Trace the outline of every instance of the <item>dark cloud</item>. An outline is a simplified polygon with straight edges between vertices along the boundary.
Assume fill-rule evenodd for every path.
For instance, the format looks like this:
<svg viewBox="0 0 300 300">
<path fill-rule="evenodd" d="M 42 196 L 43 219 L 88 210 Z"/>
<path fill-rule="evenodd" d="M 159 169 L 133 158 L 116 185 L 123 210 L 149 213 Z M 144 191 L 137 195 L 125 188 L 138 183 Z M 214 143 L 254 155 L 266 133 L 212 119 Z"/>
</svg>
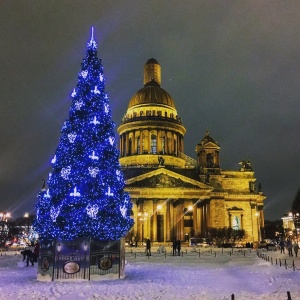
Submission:
<svg viewBox="0 0 300 300">
<path fill-rule="evenodd" d="M 226 169 L 238 169 L 238 161 L 249 158 L 266 195 L 265 215 L 267 219 L 277 219 L 290 210 L 291 204 L 299 187 L 298 172 L 300 165 L 298 157 L 299 140 L 300 48 L 299 30 L 300 26 L 300 2 L 293 1 L 105 1 L 11 1 L 1 1 L 0 22 L 0 99 L 1 103 L 0 134 L 0 209 L 11 211 L 16 216 L 28 211 L 34 213 L 37 192 L 41 185 L 42 178 L 46 178 L 49 171 L 49 163 L 57 146 L 61 127 L 68 114 L 70 94 L 77 82 L 77 76 L 90 34 L 90 27 L 94 25 L 99 55 L 103 60 L 105 75 L 114 121 L 118 127 L 130 99 L 143 83 L 143 65 L 151 57 L 157 58 L 162 68 L 162 87 L 172 95 L 187 130 L 185 138 L 185 148 L 188 155 L 195 158 L 195 146 L 208 130 L 221 147 L 221 168 Z"/>
</svg>

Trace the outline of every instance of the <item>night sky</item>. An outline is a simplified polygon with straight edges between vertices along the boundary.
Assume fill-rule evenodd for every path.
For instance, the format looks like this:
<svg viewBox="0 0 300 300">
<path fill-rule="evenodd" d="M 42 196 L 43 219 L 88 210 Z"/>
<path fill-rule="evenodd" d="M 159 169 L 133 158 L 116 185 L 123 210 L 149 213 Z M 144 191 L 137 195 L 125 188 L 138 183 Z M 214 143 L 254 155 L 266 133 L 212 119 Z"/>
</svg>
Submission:
<svg viewBox="0 0 300 300">
<path fill-rule="evenodd" d="M 90 38 L 91 26 L 95 27 L 95 36 L 98 46 L 98 57 L 102 58 L 107 92 L 109 96 L 113 119 L 117 128 L 127 108 L 130 99 L 138 89 L 143 88 L 143 66 L 149 58 L 156 58 L 162 67 L 162 87 L 173 97 L 178 112 L 187 130 L 185 137 L 185 153 L 196 159 L 195 146 L 204 136 L 207 129 L 221 147 L 220 158 L 221 168 L 225 170 L 239 170 L 239 161 L 247 159 L 251 161 L 257 180 L 267 197 L 265 204 L 265 218 L 269 220 L 279 219 L 289 210 L 300 185 L 299 179 L 300 161 L 299 157 L 300 141 L 299 123 L 300 71 L 300 1 L 171 1 L 125 1 L 20 1 L 2 0 L 0 6 L 0 99 L 1 107 L 0 130 L 0 210 L 12 212 L 13 217 L 21 216 L 26 212 L 35 214 L 36 195 L 50 170 L 50 161 L 54 155 L 59 140 L 61 127 L 67 118 L 71 100 L 70 94 L 77 83 L 77 74 L 86 51 L 86 45 Z"/>
</svg>

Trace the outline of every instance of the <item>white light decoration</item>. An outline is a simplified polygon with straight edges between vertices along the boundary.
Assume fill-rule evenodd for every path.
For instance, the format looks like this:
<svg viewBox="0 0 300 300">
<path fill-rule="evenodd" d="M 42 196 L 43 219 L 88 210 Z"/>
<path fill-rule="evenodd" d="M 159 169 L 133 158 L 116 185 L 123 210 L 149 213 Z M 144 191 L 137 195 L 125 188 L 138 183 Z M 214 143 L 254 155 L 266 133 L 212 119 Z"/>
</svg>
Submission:
<svg viewBox="0 0 300 300">
<path fill-rule="evenodd" d="M 93 92 L 95 94 L 101 94 L 101 92 L 99 91 L 97 86 L 95 86 L 94 90 L 91 90 L 91 92 Z"/>
<path fill-rule="evenodd" d="M 82 71 L 81 74 L 84 79 L 87 77 L 88 73 L 88 71 L 86 70 L 84 71 Z"/>
<path fill-rule="evenodd" d="M 49 179 L 50 180 L 51 180 L 52 174 L 52 172 L 50 172 L 48 177 Z"/>
<path fill-rule="evenodd" d="M 65 121 L 62 127 L 62 129 L 66 129 L 68 127 L 66 125 L 66 121 Z"/>
<path fill-rule="evenodd" d="M 106 93 L 104 98 L 107 100 L 108 99 L 108 95 Z"/>
<path fill-rule="evenodd" d="M 116 170 L 116 173 L 118 181 L 120 181 L 122 177 L 122 174 L 120 170 Z"/>
<path fill-rule="evenodd" d="M 106 104 L 105 103 L 104 108 L 105 113 L 109 113 L 109 106 L 110 105 Z"/>
<path fill-rule="evenodd" d="M 113 196 L 114 194 L 115 193 L 111 193 L 110 187 L 108 187 L 108 190 L 106 194 L 108 196 Z"/>
<path fill-rule="evenodd" d="M 74 105 L 76 110 L 80 110 L 83 105 L 83 101 L 81 100 L 77 101 L 74 103 Z"/>
<path fill-rule="evenodd" d="M 75 88 L 74 88 L 72 93 L 71 96 L 72 97 L 74 98 L 77 94 Z"/>
<path fill-rule="evenodd" d="M 101 123 L 97 120 L 96 115 L 93 120 L 94 121 L 92 121 L 89 123 L 96 125 Z"/>
<path fill-rule="evenodd" d="M 88 170 L 89 170 L 89 174 L 94 178 L 95 178 L 99 171 L 99 168 L 98 167 L 92 168 L 94 167 L 89 167 Z"/>
<path fill-rule="evenodd" d="M 114 137 L 109 137 L 109 141 L 110 145 L 113 145 L 114 143 L 114 139 L 115 141 Z"/>
<path fill-rule="evenodd" d="M 97 44 L 94 39 L 94 29 L 92 26 L 92 33 L 91 38 L 88 44 L 87 43 L 88 47 L 90 47 L 94 49 L 98 48 L 97 47 Z"/>
<path fill-rule="evenodd" d="M 60 212 L 61 206 L 59 206 L 56 208 L 53 206 L 51 206 L 50 211 L 50 215 L 53 222 L 56 222 L 56 218 L 57 218 Z"/>
<path fill-rule="evenodd" d="M 49 190 L 49 188 L 45 194 L 44 193 L 44 198 L 50 198 Z"/>
<path fill-rule="evenodd" d="M 39 220 L 39 208 L 37 208 L 36 213 L 36 219 Z"/>
<path fill-rule="evenodd" d="M 69 176 L 71 172 L 71 167 L 69 166 L 66 168 L 62 168 L 61 173 L 61 178 L 62 176 L 65 180 L 69 179 L 68 175 Z"/>
<path fill-rule="evenodd" d="M 69 194 L 71 195 L 69 196 L 79 197 L 82 195 L 78 192 L 77 191 L 77 187 L 75 187 L 74 190 L 74 192 Z"/>
<path fill-rule="evenodd" d="M 69 132 L 68 137 L 70 143 L 74 143 L 75 140 L 77 136 L 77 134 L 73 132 L 74 133 L 70 133 Z"/>
<path fill-rule="evenodd" d="M 56 154 L 51 161 L 52 164 L 55 164 L 56 162 Z"/>
<path fill-rule="evenodd" d="M 94 151 L 91 153 L 93 154 L 88 157 L 91 158 L 93 160 L 99 160 L 99 156 L 96 156 Z"/>
<path fill-rule="evenodd" d="M 103 83 L 103 75 L 101 73 L 99 77 L 101 83 L 102 81 Z"/>
<path fill-rule="evenodd" d="M 99 208 L 97 204 L 92 205 L 88 204 L 87 208 L 86 206 L 87 213 L 89 216 L 90 217 L 94 219 L 95 219 L 98 212 Z"/>
<path fill-rule="evenodd" d="M 120 207 L 120 210 L 123 217 L 126 218 L 127 211 L 127 207 L 126 209 L 125 205 L 122 207 Z"/>
</svg>

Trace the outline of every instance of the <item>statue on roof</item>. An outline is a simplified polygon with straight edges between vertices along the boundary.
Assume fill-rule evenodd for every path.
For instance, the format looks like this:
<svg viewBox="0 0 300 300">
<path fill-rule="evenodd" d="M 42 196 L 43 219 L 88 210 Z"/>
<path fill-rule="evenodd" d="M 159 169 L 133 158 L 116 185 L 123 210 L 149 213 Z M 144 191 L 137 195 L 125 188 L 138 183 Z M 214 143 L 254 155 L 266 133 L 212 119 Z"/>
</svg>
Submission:
<svg viewBox="0 0 300 300">
<path fill-rule="evenodd" d="M 240 169 L 238 170 L 243 172 L 248 171 L 253 171 L 253 169 L 252 169 L 250 160 L 244 160 L 239 163 L 239 165 L 241 165 Z"/>
</svg>

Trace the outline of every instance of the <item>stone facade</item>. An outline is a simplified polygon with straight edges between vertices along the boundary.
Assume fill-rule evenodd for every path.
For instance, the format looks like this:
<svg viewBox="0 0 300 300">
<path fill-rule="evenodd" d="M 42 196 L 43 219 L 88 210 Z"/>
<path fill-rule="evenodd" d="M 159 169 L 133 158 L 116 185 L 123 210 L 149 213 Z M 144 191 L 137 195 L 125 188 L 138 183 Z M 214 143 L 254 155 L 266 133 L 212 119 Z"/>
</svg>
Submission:
<svg viewBox="0 0 300 300">
<path fill-rule="evenodd" d="M 231 227 L 235 229 L 244 229 L 247 235 L 244 242 L 257 243 L 261 238 L 261 231 L 264 226 L 263 204 L 265 197 L 259 184 L 257 188 L 255 176 L 249 161 L 242 161 L 239 170 L 233 171 L 222 170 L 220 166 L 220 147 L 207 132 L 196 147 L 197 160 L 193 159 L 184 154 L 184 135 L 186 130 L 176 110 L 174 101 L 170 95 L 160 87 L 161 81 L 161 67 L 155 59 L 149 59 L 144 68 L 144 88 L 140 89 L 131 99 L 126 113 L 118 130 L 120 138 L 120 162 L 124 173 L 126 186 L 125 190 L 129 192 L 133 203 L 133 216 L 135 223 L 131 233 L 139 241 L 145 238 L 158 242 L 167 242 L 176 239 L 184 240 L 194 234 L 205 236 L 208 228 Z"/>
</svg>

